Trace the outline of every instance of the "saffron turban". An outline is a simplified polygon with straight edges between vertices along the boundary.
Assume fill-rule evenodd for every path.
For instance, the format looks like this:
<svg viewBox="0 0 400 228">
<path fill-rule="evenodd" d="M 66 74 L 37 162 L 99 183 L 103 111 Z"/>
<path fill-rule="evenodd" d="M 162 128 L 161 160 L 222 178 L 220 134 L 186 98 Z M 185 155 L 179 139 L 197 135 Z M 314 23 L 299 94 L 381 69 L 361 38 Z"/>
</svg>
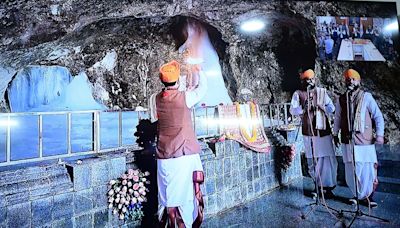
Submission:
<svg viewBox="0 0 400 228">
<path fill-rule="evenodd" d="M 180 73 L 180 66 L 178 62 L 174 60 L 172 61 L 167 63 L 161 66 L 160 71 L 160 79 L 162 82 L 169 83 L 175 82 L 178 80 Z"/>
<path fill-rule="evenodd" d="M 309 69 L 300 74 L 300 78 L 301 80 L 305 79 L 309 79 L 314 78 L 315 75 L 313 70 Z"/>
<path fill-rule="evenodd" d="M 349 69 L 345 71 L 344 74 L 345 79 L 347 79 L 351 78 L 357 80 L 361 80 L 360 75 L 358 72 L 352 69 Z"/>
</svg>

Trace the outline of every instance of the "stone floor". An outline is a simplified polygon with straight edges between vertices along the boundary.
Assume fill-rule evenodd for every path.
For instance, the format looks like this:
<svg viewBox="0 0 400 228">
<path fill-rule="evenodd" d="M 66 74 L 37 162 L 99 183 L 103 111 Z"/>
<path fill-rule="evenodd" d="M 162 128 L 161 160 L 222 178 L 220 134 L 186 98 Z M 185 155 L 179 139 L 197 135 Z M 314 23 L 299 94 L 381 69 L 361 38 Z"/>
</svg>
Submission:
<svg viewBox="0 0 400 228">
<path fill-rule="evenodd" d="M 278 227 L 342 227 L 344 224 L 348 226 L 354 214 L 345 212 L 343 218 L 339 219 L 329 213 L 323 205 L 319 206 L 304 219 L 302 219 L 302 215 L 307 213 L 311 208 L 308 204 L 314 202 L 310 196 L 310 190 L 313 189 L 313 184 L 310 178 L 299 178 L 286 187 L 280 188 L 255 200 L 212 217 L 206 218 L 203 227 Z M 371 209 L 371 215 L 378 216 L 390 220 L 390 223 L 384 223 L 365 216 L 358 217 L 351 227 L 400 227 L 400 195 L 396 194 L 376 192 L 374 198 L 379 204 L 378 208 Z M 331 207 L 340 210 L 354 210 L 355 206 L 347 204 L 347 198 L 351 196 L 350 190 L 346 187 L 342 186 L 338 186 L 334 191 L 337 196 L 336 200 L 327 200 L 327 204 Z M 368 207 L 360 206 L 361 210 L 368 215 Z"/>
</svg>

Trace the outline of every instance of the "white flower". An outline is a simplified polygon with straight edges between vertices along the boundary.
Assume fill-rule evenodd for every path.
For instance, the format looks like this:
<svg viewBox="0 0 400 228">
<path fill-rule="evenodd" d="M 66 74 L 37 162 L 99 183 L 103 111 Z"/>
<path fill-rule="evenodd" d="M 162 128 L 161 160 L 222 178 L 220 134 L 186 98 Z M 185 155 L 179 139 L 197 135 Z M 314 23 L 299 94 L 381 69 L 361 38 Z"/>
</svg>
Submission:
<svg viewBox="0 0 400 228">
<path fill-rule="evenodd" d="M 129 193 L 132 194 L 133 194 L 134 190 L 133 189 L 129 189 Z"/>
<path fill-rule="evenodd" d="M 118 210 L 116 209 L 114 209 L 113 212 L 114 215 L 118 213 Z"/>
<path fill-rule="evenodd" d="M 118 204 L 118 209 L 121 209 L 123 205 L 122 204 Z"/>
<path fill-rule="evenodd" d="M 120 198 L 116 198 L 115 201 L 115 203 L 119 203 L 120 202 Z"/>
<path fill-rule="evenodd" d="M 145 190 L 142 194 L 144 197 L 146 194 Z"/>
<path fill-rule="evenodd" d="M 119 218 L 122 220 L 124 219 L 124 214 L 120 214 Z"/>
<path fill-rule="evenodd" d="M 114 190 L 112 188 L 110 191 L 109 189 L 108 195 L 110 195 L 110 196 L 114 194 Z"/>
<path fill-rule="evenodd" d="M 134 191 L 134 196 L 137 197 L 140 195 L 137 191 Z"/>
<path fill-rule="evenodd" d="M 112 185 L 113 185 L 117 182 L 114 180 L 110 180 L 109 184 Z"/>
<path fill-rule="evenodd" d="M 140 179 L 144 182 L 148 179 L 145 178 Z"/>
<path fill-rule="evenodd" d="M 110 197 L 108 201 L 110 203 L 114 202 L 114 198 Z"/>
<path fill-rule="evenodd" d="M 128 206 L 130 201 L 126 201 L 125 204 L 127 206 Z"/>
<path fill-rule="evenodd" d="M 123 196 L 120 201 L 121 204 L 124 204 L 126 200 Z"/>
<path fill-rule="evenodd" d="M 133 174 L 134 172 L 134 170 L 132 169 L 128 169 L 128 174 Z"/>
<path fill-rule="evenodd" d="M 125 193 L 126 193 L 128 189 L 127 186 L 125 186 L 122 188 L 122 192 Z"/>
<path fill-rule="evenodd" d="M 151 174 L 147 171 L 145 171 L 144 174 L 145 176 L 149 176 Z"/>
<path fill-rule="evenodd" d="M 122 183 L 122 185 L 127 185 L 128 181 L 127 180 L 123 180 Z"/>
<path fill-rule="evenodd" d="M 108 207 L 111 209 L 113 206 L 113 204 L 111 202 Z"/>
<path fill-rule="evenodd" d="M 135 204 L 137 203 L 137 198 L 133 197 L 131 200 L 132 203 Z"/>
<path fill-rule="evenodd" d="M 130 180 L 127 184 L 129 188 L 130 187 L 133 185 L 131 181 Z"/>
<path fill-rule="evenodd" d="M 143 182 L 140 182 L 139 185 L 141 187 L 143 187 L 144 186 Z"/>
<path fill-rule="evenodd" d="M 120 192 L 121 188 L 119 187 L 118 186 L 115 190 L 116 193 Z"/>
<path fill-rule="evenodd" d="M 138 196 L 138 201 L 141 202 L 145 201 L 142 199 L 144 198 L 139 197 Z"/>
<path fill-rule="evenodd" d="M 126 206 L 125 208 L 124 206 L 122 209 L 122 213 L 123 211 L 125 213 L 127 210 Z"/>
</svg>

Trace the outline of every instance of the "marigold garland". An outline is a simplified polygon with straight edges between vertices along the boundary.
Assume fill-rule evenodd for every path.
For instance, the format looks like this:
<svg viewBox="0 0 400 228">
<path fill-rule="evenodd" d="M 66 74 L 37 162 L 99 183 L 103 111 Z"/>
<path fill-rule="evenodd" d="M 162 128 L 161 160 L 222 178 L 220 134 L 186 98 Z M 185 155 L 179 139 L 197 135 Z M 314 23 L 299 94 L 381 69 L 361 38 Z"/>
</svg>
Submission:
<svg viewBox="0 0 400 228">
<path fill-rule="evenodd" d="M 245 128 L 245 126 L 243 126 L 243 123 L 240 123 L 240 130 L 243 137 L 249 142 L 255 142 L 257 138 L 257 125 L 255 121 L 253 121 L 252 126 L 252 136 L 250 137 Z M 249 102 L 250 107 L 251 117 L 252 120 L 256 118 L 256 104 L 255 106 L 254 102 Z M 236 107 L 236 111 L 237 117 L 240 119 L 242 117 L 240 109 L 240 104 L 236 102 L 235 103 Z"/>
</svg>

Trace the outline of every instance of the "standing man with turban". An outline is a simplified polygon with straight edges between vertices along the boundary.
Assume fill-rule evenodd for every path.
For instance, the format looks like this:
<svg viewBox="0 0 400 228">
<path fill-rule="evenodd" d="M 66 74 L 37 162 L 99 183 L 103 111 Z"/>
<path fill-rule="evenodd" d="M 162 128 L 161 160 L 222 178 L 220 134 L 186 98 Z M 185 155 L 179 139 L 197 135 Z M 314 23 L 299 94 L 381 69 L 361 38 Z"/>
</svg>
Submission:
<svg viewBox="0 0 400 228">
<path fill-rule="evenodd" d="M 292 115 L 302 115 L 302 132 L 304 139 L 304 143 L 309 173 L 312 178 L 316 181 L 317 187 L 323 187 L 325 194 L 324 193 L 325 198 L 333 198 L 335 195 L 331 192 L 336 185 L 337 171 L 337 162 L 332 141 L 331 130 L 329 122 L 329 114 L 331 114 L 335 111 L 335 107 L 328 95 L 326 89 L 317 87 L 315 85 L 315 78 L 314 71 L 310 69 L 300 73 L 301 85 L 301 89 L 294 92 L 291 102 L 291 106 L 290 111 Z"/>
<path fill-rule="evenodd" d="M 342 144 L 343 160 L 345 167 L 345 175 L 347 184 L 356 198 L 356 189 L 354 177 L 353 150 L 354 151 L 357 182 L 358 197 L 362 203 L 376 208 L 377 204 L 372 198 L 374 189 L 377 185 L 377 157 L 374 142 L 378 144 L 383 144 L 384 128 L 384 121 L 383 116 L 375 100 L 370 93 L 363 91 L 360 87 L 361 78 L 358 72 L 352 69 L 348 69 L 344 73 L 347 91 L 339 97 L 336 107 L 334 130 L 335 145 L 339 146 L 339 141 L 338 134 L 340 129 L 341 133 L 340 138 Z M 376 127 L 376 139 L 373 138 L 372 119 L 375 123 Z M 356 199 L 350 199 L 350 203 L 357 203 Z"/>
<path fill-rule="evenodd" d="M 157 133 L 158 138 L 157 145 L 157 176 L 160 211 L 160 222 L 165 224 L 167 220 L 167 213 L 170 227 L 195 227 L 200 225 L 203 216 L 199 207 L 202 209 L 202 198 L 198 182 L 201 182 L 204 177 L 202 173 L 203 169 L 199 154 L 201 149 L 194 131 L 191 116 L 191 108 L 205 95 L 207 88 L 207 81 L 205 77 L 197 66 L 193 66 L 192 72 L 199 73 L 200 78 L 198 87 L 190 91 L 178 91 L 179 84 L 178 81 L 180 74 L 180 66 L 178 62 L 173 61 L 163 65 L 160 69 L 160 79 L 165 87 L 162 91 L 151 98 L 149 105 L 151 118 L 153 122 L 158 120 Z"/>
</svg>

